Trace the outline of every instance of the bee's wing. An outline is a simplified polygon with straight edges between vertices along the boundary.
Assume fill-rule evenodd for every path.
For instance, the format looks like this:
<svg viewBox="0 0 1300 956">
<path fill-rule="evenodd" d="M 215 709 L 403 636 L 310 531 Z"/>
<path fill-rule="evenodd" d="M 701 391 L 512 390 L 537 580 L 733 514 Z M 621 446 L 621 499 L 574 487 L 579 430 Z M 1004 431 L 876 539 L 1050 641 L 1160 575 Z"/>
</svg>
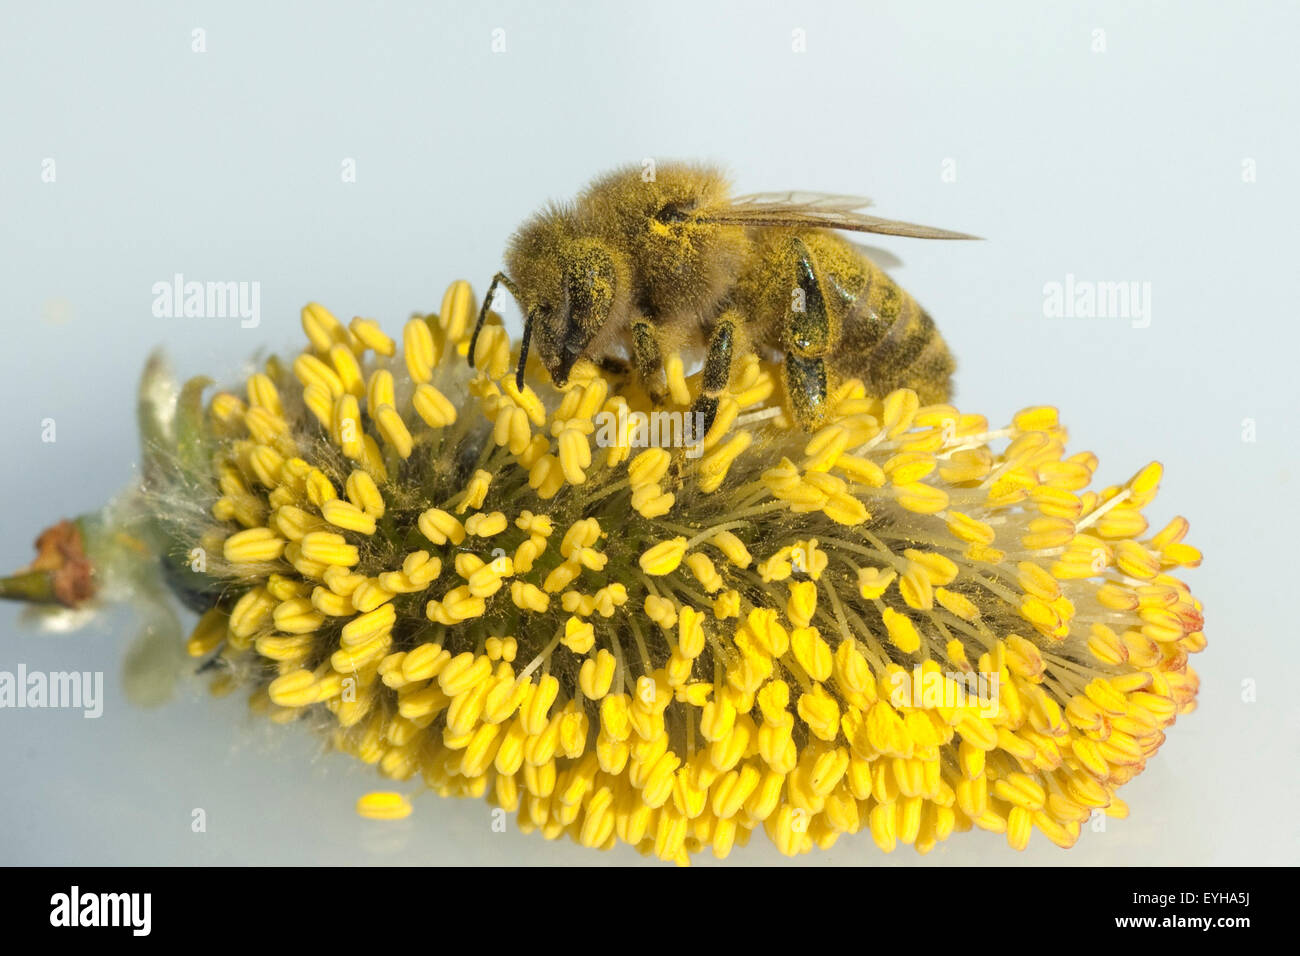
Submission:
<svg viewBox="0 0 1300 956">
<path fill-rule="evenodd" d="M 748 194 L 731 198 L 728 202 L 728 207 L 748 209 L 759 207 L 788 209 L 794 207 L 832 211 L 848 211 L 866 208 L 873 204 L 872 199 L 854 195 L 825 193 L 810 191 L 774 191 Z"/>
<path fill-rule="evenodd" d="M 721 224 L 751 226 L 820 228 L 930 239 L 977 239 L 971 235 L 931 227 L 870 216 L 857 211 L 871 204 L 869 200 L 860 197 L 802 192 L 752 194 L 735 198 L 724 204 L 700 209 L 695 217 L 701 221 Z"/>
<path fill-rule="evenodd" d="M 891 270 L 901 268 L 904 264 L 903 260 L 892 251 L 876 246 L 849 241 L 849 245 L 856 249 L 862 255 L 868 259 L 875 265 L 885 270 Z"/>
</svg>

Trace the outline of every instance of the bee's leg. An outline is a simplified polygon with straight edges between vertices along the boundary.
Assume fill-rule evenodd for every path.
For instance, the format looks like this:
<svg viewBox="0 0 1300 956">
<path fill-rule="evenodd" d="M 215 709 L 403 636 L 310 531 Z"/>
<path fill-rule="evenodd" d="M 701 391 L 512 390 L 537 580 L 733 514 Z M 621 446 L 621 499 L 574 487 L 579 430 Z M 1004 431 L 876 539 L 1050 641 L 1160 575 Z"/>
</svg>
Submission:
<svg viewBox="0 0 1300 956">
<path fill-rule="evenodd" d="M 832 339 L 831 319 L 827 310 L 810 252 L 802 240 L 797 237 L 791 239 L 789 249 L 795 265 L 795 284 L 786 313 L 782 342 L 786 355 L 784 366 L 787 389 L 797 421 L 806 430 L 814 430 L 825 416 L 828 393 L 828 379 L 825 358 L 830 351 Z"/>
<path fill-rule="evenodd" d="M 784 362 L 786 385 L 798 424 L 807 431 L 814 431 L 823 420 L 828 391 L 826 370 L 823 359 L 804 359 L 789 353 Z"/>
<path fill-rule="evenodd" d="M 627 361 L 616 356 L 604 356 L 599 359 L 597 363 L 601 370 L 611 375 L 622 377 L 628 374 L 630 367 Z"/>
<path fill-rule="evenodd" d="M 699 421 L 702 427 L 695 432 L 701 442 L 711 427 L 716 417 L 719 397 L 729 383 L 736 333 L 736 315 L 727 311 L 717 322 L 710 337 L 707 353 L 702 371 L 701 392 L 691 407 L 692 422 Z M 703 419 L 696 419 L 696 415 L 701 415 Z"/>
<path fill-rule="evenodd" d="M 632 359 L 642 385 L 655 405 L 663 405 L 666 395 L 666 379 L 661 352 L 654 327 L 647 319 L 640 318 L 633 321 L 631 326 L 632 338 Z"/>
</svg>

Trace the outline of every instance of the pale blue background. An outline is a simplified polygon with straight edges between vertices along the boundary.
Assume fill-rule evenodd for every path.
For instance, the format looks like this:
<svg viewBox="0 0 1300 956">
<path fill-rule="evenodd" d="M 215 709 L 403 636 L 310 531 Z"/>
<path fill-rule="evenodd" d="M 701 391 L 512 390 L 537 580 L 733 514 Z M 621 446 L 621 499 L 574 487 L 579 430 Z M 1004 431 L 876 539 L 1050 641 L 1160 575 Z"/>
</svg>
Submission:
<svg viewBox="0 0 1300 956">
<path fill-rule="evenodd" d="M 646 158 L 707 157 L 727 163 L 742 190 L 800 188 L 871 194 L 883 214 L 984 234 L 981 245 L 879 240 L 906 261 L 896 274 L 936 316 L 961 361 L 958 403 L 1000 421 L 1025 404 L 1059 404 L 1077 445 L 1101 454 L 1103 481 L 1122 481 L 1153 456 L 1168 466 L 1154 520 L 1185 512 L 1207 563 L 1189 577 L 1205 605 L 1210 648 L 1200 656 L 1201 710 L 1180 722 L 1145 774 L 1124 791 L 1134 815 L 1063 854 L 1040 837 L 1019 857 L 991 834 L 957 836 L 923 863 L 1296 863 L 1297 717 L 1295 670 L 1296 422 L 1297 6 L 1286 3 L 719 3 L 694 0 L 620 4 L 4 3 L 0 50 L 0 402 L 6 462 L 0 512 L 0 568 L 26 563 L 30 541 L 49 520 L 93 509 L 130 478 L 136 457 L 132 389 L 147 350 L 164 344 L 183 373 L 236 374 L 251 351 L 296 343 L 299 306 L 309 300 L 395 324 L 414 309 L 435 309 L 450 279 L 488 280 L 509 230 L 545 198 L 566 196 L 605 167 Z M 213 701 L 192 687 L 159 712 L 130 709 L 114 676 L 133 626 L 127 613 L 65 638 L 30 634 L 9 606 L 0 609 L 0 669 L 102 668 L 112 695 L 99 722 L 64 712 L 0 711 L 0 862 L 638 862 L 627 848 L 599 858 L 570 844 L 489 832 L 486 804 L 418 798 L 414 817 L 394 827 L 357 820 L 351 802 L 379 781 L 338 756 L 317 761 L 310 735 L 244 719 L 242 699 Z M 194 279 L 260 281 L 262 327 L 243 331 L 235 320 L 154 319 L 150 286 L 178 271 Z M 1042 286 L 1065 277 L 1152 282 L 1153 324 L 1144 330 L 1120 320 L 1045 320 Z M 885 858 L 861 835 L 810 861 L 916 864 L 910 849 Z M 736 861 L 776 860 L 762 838 Z M 208 834 L 189 833 L 192 807 L 208 810 Z M 57 420 L 57 443 L 39 441 L 45 417 Z M 207 53 L 191 53 L 192 29 L 205 28 Z M 491 30 L 505 29 L 507 53 L 491 53 Z M 357 182 L 341 183 L 341 162 L 356 159 Z M 57 161 L 57 182 L 40 182 L 45 157 Z M 793 29 L 806 30 L 807 53 L 791 52 Z M 1258 682 L 1258 703 L 1241 701 L 1245 680 Z M 1244 159 L 1255 160 L 1259 181 L 1243 183 Z M 956 183 L 939 177 L 947 158 L 956 160 Z M 1106 53 L 1093 53 L 1094 29 L 1105 30 Z M 1243 419 L 1255 421 L 1257 441 L 1243 442 Z"/>
</svg>

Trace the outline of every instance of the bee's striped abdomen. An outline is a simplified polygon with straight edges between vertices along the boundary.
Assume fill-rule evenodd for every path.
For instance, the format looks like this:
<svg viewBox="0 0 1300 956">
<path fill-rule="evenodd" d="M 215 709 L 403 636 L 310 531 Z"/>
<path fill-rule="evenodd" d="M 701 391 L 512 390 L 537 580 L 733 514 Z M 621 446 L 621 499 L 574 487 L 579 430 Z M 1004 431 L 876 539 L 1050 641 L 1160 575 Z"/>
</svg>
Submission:
<svg viewBox="0 0 1300 956">
<path fill-rule="evenodd" d="M 753 256 L 737 278 L 734 303 L 753 325 L 754 340 L 774 352 L 797 353 L 822 360 L 833 379 L 860 378 L 873 396 L 882 397 L 901 387 L 914 389 L 923 405 L 946 402 L 955 361 L 930 316 L 909 294 L 851 244 L 830 231 L 766 229 L 757 233 Z M 814 357 L 802 352 L 794 330 L 802 325 L 794 319 L 800 309 L 813 309 L 814 303 L 798 297 L 792 309 L 792 292 L 802 292 L 797 248 L 805 249 L 818 287 L 817 307 L 824 307 L 829 332 Z"/>
<path fill-rule="evenodd" d="M 832 360 L 840 376 L 862 378 L 873 394 L 880 396 L 902 387 L 913 388 L 924 405 L 947 401 L 951 391 L 950 381 L 955 362 L 932 318 L 910 295 L 870 261 L 859 256 L 861 272 L 856 295 L 841 299 L 843 306 L 840 346 L 832 354 Z M 851 289 L 836 276 L 829 283 L 847 292 Z"/>
</svg>

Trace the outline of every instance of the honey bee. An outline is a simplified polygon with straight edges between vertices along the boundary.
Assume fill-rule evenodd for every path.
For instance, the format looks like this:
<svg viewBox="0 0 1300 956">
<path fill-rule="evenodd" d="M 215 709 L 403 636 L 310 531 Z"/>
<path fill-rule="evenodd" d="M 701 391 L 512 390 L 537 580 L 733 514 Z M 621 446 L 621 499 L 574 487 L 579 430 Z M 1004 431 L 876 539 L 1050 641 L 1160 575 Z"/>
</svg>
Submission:
<svg viewBox="0 0 1300 956">
<path fill-rule="evenodd" d="M 498 284 L 518 301 L 525 319 L 517 376 L 520 389 L 531 344 L 556 385 L 563 387 L 580 357 L 617 369 L 631 365 L 656 405 L 666 399 L 665 355 L 702 356 L 701 392 L 692 411 L 701 412 L 708 429 L 736 358 L 751 351 L 781 362 L 791 411 L 800 426 L 813 431 L 823 419 L 838 381 L 859 377 L 876 396 L 910 386 L 925 404 L 947 400 L 955 362 L 931 317 L 856 246 L 834 232 L 849 231 L 934 239 L 970 239 L 974 236 L 865 215 L 868 200 L 852 196 L 791 192 L 732 196 L 725 174 L 711 166 L 672 162 L 645 176 L 641 167 L 627 167 L 598 178 L 572 202 L 551 205 L 534 215 L 512 236 L 505 255 L 506 271 L 497 273 L 488 288 L 470 345 L 469 364 Z"/>
</svg>

